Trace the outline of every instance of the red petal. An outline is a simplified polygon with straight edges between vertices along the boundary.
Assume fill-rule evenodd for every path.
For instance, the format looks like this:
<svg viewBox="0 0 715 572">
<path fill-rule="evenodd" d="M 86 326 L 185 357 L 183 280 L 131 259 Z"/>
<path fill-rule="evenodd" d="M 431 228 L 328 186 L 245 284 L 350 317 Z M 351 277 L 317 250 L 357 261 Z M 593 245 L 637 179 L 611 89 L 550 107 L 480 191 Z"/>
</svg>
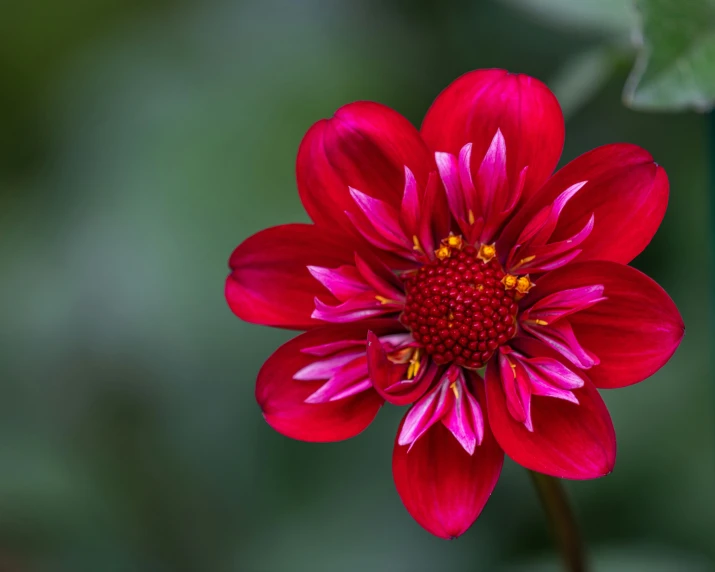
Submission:
<svg viewBox="0 0 715 572">
<path fill-rule="evenodd" d="M 356 212 L 356 205 L 349 192 L 349 186 L 388 203 L 399 211 L 405 184 L 405 166 L 409 168 L 416 180 L 419 189 L 425 190 L 430 170 L 436 170 L 433 159 L 415 127 L 404 117 L 387 107 L 373 102 L 356 102 L 340 108 L 332 118 L 320 121 L 311 127 L 302 141 L 297 158 L 297 179 L 299 192 L 306 211 L 316 223 L 330 227 L 353 228 L 345 215 L 346 210 Z"/>
<path fill-rule="evenodd" d="M 532 395 L 531 412 L 534 432 L 530 432 L 523 424 L 513 419 L 507 408 L 506 397 L 500 381 L 496 360 L 491 360 L 486 372 L 487 404 L 491 428 L 500 446 L 514 461 L 529 469 L 561 478 L 586 479 L 603 476 L 611 472 L 615 463 L 616 445 L 614 429 L 607 409 L 594 385 L 584 376 L 584 387 L 572 390 L 580 404 L 561 399 Z M 532 357 L 546 356 L 556 359 L 570 369 L 574 369 L 570 364 L 537 342 L 530 340 L 513 340 L 513 344 L 522 352 Z"/>
<path fill-rule="evenodd" d="M 597 148 L 580 156 L 558 171 L 518 213 L 502 233 L 500 249 L 508 252 L 522 228 L 543 207 L 550 204 L 563 191 L 572 185 L 584 181 L 589 181 L 569 201 L 562 211 L 550 242 L 566 239 L 577 233 L 588 221 L 592 214 L 596 217 L 593 230 L 579 247 L 582 251 L 576 261 L 596 259 L 627 263 L 640 253 L 653 237 L 663 218 L 668 200 L 668 180 L 664 169 L 653 162 L 652 156 L 640 147 L 629 144 L 613 144 Z"/>
<path fill-rule="evenodd" d="M 268 359 L 259 372 L 256 388 L 256 398 L 268 423 L 277 431 L 289 437 L 303 441 L 320 442 L 338 441 L 352 437 L 364 430 L 374 418 L 384 401 L 372 388 L 343 399 L 319 403 L 305 403 L 305 399 L 317 390 L 323 382 L 312 382 L 293 379 L 294 374 L 321 357 L 301 352 L 302 349 L 343 340 L 361 340 L 366 338 L 368 328 L 381 334 L 403 329 L 395 320 L 371 320 L 363 324 L 333 325 L 317 328 L 296 337 L 282 346 Z"/>
<path fill-rule="evenodd" d="M 429 532 L 440 537 L 450 539 L 461 535 L 471 526 L 481 512 L 498 480 L 503 462 L 503 455 L 486 422 L 483 443 L 476 447 L 474 454 L 470 456 L 446 427 L 441 423 L 436 423 L 410 447 L 398 445 L 396 439 L 393 454 L 393 475 L 398 492 L 407 510 L 416 521 Z"/>
<path fill-rule="evenodd" d="M 472 157 L 481 161 L 498 129 L 502 131 L 506 144 L 507 168 L 510 185 L 516 185 L 523 167 L 528 166 L 522 197 L 526 200 L 548 179 L 558 162 L 564 144 L 564 120 L 558 101 L 543 83 L 526 75 L 509 73 L 503 70 L 492 69 L 473 71 L 462 76 L 447 87 L 437 98 L 428 111 L 420 132 L 432 151 L 447 152 L 457 155 L 465 144 L 472 142 Z"/>
<path fill-rule="evenodd" d="M 543 276 L 528 297 L 530 303 L 557 291 L 599 284 L 604 286 L 603 295 L 606 299 L 586 309 L 567 316 L 576 336 L 583 347 L 598 356 L 600 364 L 588 370 L 588 375 L 596 386 L 602 388 L 616 388 L 639 382 L 653 374 L 667 362 L 676 350 L 684 334 L 684 324 L 675 304 L 665 291 L 654 281 L 636 269 L 618 263 L 602 261 L 571 264 Z"/>
<path fill-rule="evenodd" d="M 290 328 L 304 329 L 325 323 L 311 318 L 314 307 L 314 297 L 319 295 L 322 301 L 335 305 L 339 303 L 328 291 L 306 268 L 310 265 L 331 268 L 346 264 L 352 265 L 354 260 L 354 250 L 345 238 L 312 225 L 300 224 L 289 224 L 266 229 L 248 238 L 234 250 L 229 262 L 231 272 L 226 280 L 225 293 L 228 304 L 234 313 L 243 320 L 254 323 Z"/>
</svg>

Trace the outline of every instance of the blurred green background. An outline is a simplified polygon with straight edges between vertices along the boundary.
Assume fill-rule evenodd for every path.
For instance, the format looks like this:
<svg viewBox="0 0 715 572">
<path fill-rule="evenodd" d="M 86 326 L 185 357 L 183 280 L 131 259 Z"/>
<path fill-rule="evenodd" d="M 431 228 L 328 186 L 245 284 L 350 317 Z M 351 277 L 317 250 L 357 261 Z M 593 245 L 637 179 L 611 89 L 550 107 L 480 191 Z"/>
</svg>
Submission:
<svg viewBox="0 0 715 572">
<path fill-rule="evenodd" d="M 638 113 L 622 106 L 621 93 L 633 56 L 623 2 L 592 3 L 592 13 L 572 15 L 573 1 L 423 1 L 31 0 L 4 0 L 0 20 L 0 391 L 0 571 L 294 572 L 345 571 L 547 570 L 554 551 L 528 476 L 510 461 L 482 516 L 468 533 L 453 543 L 430 537 L 405 512 L 390 480 L 392 440 L 402 411 L 386 407 L 365 434 L 344 443 L 317 446 L 288 440 L 266 426 L 253 397 L 255 376 L 263 360 L 292 333 L 243 324 L 229 312 L 222 295 L 229 253 L 242 239 L 267 226 L 305 219 L 293 181 L 296 150 L 307 127 L 348 101 L 370 98 L 399 110 L 417 125 L 438 92 L 460 74 L 477 67 L 502 67 L 538 76 L 555 89 L 569 116 L 564 161 L 605 142 L 630 141 L 646 147 L 669 173 L 671 204 L 659 234 L 635 264 L 664 285 L 681 309 L 688 332 L 674 359 L 656 376 L 639 385 L 605 394 L 620 439 L 616 472 L 598 481 L 569 483 L 591 552 L 604 570 L 711 570 L 715 554 L 715 430 L 711 363 L 712 269 L 707 115 Z"/>
</svg>

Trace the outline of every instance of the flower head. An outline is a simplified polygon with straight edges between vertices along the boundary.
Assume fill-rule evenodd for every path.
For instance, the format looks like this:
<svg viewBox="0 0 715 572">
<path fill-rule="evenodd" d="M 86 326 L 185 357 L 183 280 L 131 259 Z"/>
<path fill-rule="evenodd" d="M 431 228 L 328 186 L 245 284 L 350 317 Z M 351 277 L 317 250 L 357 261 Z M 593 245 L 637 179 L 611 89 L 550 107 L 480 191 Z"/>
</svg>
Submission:
<svg viewBox="0 0 715 572">
<path fill-rule="evenodd" d="M 226 298 L 236 315 L 253 323 L 307 330 L 277 350 L 260 370 L 255 394 L 268 423 L 286 436 L 308 441 L 333 441 L 352 437 L 366 428 L 384 402 L 408 408 L 394 445 L 393 474 L 398 492 L 411 515 L 428 531 L 445 538 L 461 535 L 477 518 L 497 481 L 505 453 L 526 468 L 558 477 L 585 479 L 607 475 L 614 467 L 616 447 L 612 421 L 596 388 L 616 388 L 640 382 L 664 365 L 678 346 L 685 328 L 673 301 L 654 281 L 627 265 L 648 244 L 664 216 L 668 193 L 668 177 L 645 150 L 630 144 L 613 144 L 589 151 L 552 175 L 564 142 L 564 120 L 554 95 L 538 80 L 497 70 L 478 70 L 456 80 L 434 101 L 419 132 L 401 115 L 376 103 L 359 102 L 342 107 L 331 119 L 319 121 L 306 134 L 297 156 L 298 193 L 314 223 L 277 226 L 250 237 L 232 253 Z"/>
</svg>

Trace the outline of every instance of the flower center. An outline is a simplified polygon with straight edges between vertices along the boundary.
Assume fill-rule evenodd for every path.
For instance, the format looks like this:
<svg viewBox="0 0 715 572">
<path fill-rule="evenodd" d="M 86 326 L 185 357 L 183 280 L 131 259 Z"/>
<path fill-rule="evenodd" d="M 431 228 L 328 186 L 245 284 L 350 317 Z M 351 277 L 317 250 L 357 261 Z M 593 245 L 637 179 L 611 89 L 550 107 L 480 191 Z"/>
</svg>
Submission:
<svg viewBox="0 0 715 572">
<path fill-rule="evenodd" d="M 404 276 L 406 295 L 406 305 L 400 321 L 412 331 L 413 338 L 420 343 L 437 364 L 455 363 L 465 367 L 477 369 L 484 366 L 496 349 L 515 335 L 516 327 L 517 301 L 532 285 L 527 277 L 518 277 L 505 273 L 496 257 L 494 245 L 483 245 L 478 249 L 471 246 L 462 246 L 461 237 L 450 236 L 436 252 L 437 259 Z"/>
</svg>

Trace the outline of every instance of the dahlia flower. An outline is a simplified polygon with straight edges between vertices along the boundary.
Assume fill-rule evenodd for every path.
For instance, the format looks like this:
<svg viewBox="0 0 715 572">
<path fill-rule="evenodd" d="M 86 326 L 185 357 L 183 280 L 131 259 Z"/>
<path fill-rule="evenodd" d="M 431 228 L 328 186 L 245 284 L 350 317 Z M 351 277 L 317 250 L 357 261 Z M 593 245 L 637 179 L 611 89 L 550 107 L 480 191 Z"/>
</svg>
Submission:
<svg viewBox="0 0 715 572">
<path fill-rule="evenodd" d="M 394 443 L 393 475 L 398 493 L 412 517 L 429 532 L 444 538 L 458 537 L 475 521 L 497 482 L 505 454 L 528 469 L 561 478 L 586 479 L 608 475 L 615 463 L 616 443 L 612 421 L 598 390 L 628 386 L 649 377 L 668 361 L 684 334 L 683 322 L 672 300 L 658 284 L 627 264 L 647 246 L 664 216 L 668 197 L 668 176 L 646 151 L 632 144 L 605 145 L 584 154 L 554 173 L 564 143 L 564 120 L 556 97 L 537 79 L 500 70 L 480 70 L 465 74 L 445 89 L 431 106 L 419 131 L 397 112 L 374 102 L 351 103 L 311 127 L 301 143 L 297 160 L 297 191 L 313 224 L 285 224 L 253 234 L 232 253 L 225 292 L 229 306 L 243 321 L 304 331 L 270 356 L 257 376 L 256 397 L 267 422 L 280 433 L 299 440 L 319 442 L 343 440 L 364 431 L 384 403 L 407 407 Z"/>
</svg>

